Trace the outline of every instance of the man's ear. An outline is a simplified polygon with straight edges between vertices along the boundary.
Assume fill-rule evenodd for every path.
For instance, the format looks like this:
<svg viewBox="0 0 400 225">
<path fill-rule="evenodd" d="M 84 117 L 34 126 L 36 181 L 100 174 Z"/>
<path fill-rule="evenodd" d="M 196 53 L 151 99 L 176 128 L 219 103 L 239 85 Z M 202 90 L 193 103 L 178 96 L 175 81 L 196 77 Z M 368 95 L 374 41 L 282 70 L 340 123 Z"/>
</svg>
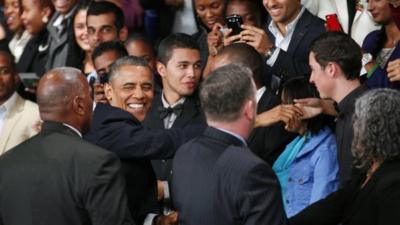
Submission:
<svg viewBox="0 0 400 225">
<path fill-rule="evenodd" d="M 85 104 L 83 98 L 79 96 L 75 96 L 73 99 L 72 103 L 72 107 L 73 109 L 78 115 L 83 116 L 85 113 Z"/>
<path fill-rule="evenodd" d="M 112 100 L 113 92 L 111 84 L 107 83 L 105 83 L 104 86 L 104 93 L 108 102 L 111 102 Z"/>
<path fill-rule="evenodd" d="M 161 62 L 159 61 L 158 60 L 156 65 L 158 74 L 162 77 L 165 77 L 166 75 L 166 66 Z"/>
<path fill-rule="evenodd" d="M 329 62 L 325 67 L 325 71 L 328 75 L 329 77 L 334 78 L 336 75 L 338 71 L 339 67 L 339 65 L 337 63 L 333 62 Z"/>
<path fill-rule="evenodd" d="M 128 36 L 128 28 L 125 26 L 124 26 L 120 29 L 119 34 L 119 38 L 121 42 L 125 42 L 127 40 Z"/>
<path fill-rule="evenodd" d="M 244 106 L 244 108 L 243 113 L 245 117 L 246 118 L 251 121 L 253 121 L 255 119 L 256 113 L 256 102 L 253 100 L 247 100 Z"/>
</svg>

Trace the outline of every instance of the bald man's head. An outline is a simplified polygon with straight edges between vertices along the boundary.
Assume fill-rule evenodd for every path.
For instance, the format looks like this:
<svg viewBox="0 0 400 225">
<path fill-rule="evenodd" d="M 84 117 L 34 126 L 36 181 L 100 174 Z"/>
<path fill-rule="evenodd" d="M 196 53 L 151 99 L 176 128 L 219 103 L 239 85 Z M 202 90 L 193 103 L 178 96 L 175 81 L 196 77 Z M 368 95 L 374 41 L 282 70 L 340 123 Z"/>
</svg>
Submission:
<svg viewBox="0 0 400 225">
<path fill-rule="evenodd" d="M 261 55 L 251 46 L 247 44 L 243 43 L 235 43 L 230 45 L 229 45 L 222 48 L 214 59 L 210 69 L 212 71 L 223 66 L 234 63 L 243 65 L 249 68 L 253 73 L 253 79 L 257 87 L 263 86 L 262 76 L 263 78 L 263 60 Z"/>
<path fill-rule="evenodd" d="M 54 69 L 46 73 L 39 82 L 37 90 L 37 102 L 39 106 L 39 109 L 42 120 L 66 123 L 74 127 L 83 133 L 88 131 L 90 127 L 92 114 L 92 100 L 90 96 L 88 83 L 81 71 L 74 68 L 64 67 Z"/>
</svg>

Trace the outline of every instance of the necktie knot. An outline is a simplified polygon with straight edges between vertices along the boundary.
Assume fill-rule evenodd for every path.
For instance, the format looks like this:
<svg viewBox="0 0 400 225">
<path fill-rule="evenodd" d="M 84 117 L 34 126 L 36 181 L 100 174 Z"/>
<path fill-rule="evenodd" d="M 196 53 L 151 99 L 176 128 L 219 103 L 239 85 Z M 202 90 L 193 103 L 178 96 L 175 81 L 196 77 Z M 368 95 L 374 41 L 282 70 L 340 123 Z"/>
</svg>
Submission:
<svg viewBox="0 0 400 225">
<path fill-rule="evenodd" d="M 181 115 L 183 108 L 183 104 L 179 104 L 174 107 L 168 107 L 166 108 L 162 106 L 161 105 L 158 109 L 160 117 L 160 119 L 164 119 L 165 118 L 173 113 L 178 117 Z"/>
</svg>

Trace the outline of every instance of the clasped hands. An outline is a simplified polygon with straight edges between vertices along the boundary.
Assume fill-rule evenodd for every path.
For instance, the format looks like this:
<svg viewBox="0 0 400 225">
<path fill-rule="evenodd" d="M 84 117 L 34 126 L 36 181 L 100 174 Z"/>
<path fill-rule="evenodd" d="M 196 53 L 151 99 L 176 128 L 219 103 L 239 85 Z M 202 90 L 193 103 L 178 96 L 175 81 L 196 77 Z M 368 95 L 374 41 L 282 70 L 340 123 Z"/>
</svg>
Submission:
<svg viewBox="0 0 400 225">
<path fill-rule="evenodd" d="M 294 132 L 298 125 L 302 120 L 311 118 L 323 113 L 335 116 L 337 113 L 334 107 L 332 100 L 315 98 L 307 98 L 303 99 L 295 99 L 293 104 L 282 104 L 275 107 L 256 116 L 255 127 L 264 127 L 272 125 L 276 123 L 281 122 L 285 123 L 285 129 Z"/>
</svg>

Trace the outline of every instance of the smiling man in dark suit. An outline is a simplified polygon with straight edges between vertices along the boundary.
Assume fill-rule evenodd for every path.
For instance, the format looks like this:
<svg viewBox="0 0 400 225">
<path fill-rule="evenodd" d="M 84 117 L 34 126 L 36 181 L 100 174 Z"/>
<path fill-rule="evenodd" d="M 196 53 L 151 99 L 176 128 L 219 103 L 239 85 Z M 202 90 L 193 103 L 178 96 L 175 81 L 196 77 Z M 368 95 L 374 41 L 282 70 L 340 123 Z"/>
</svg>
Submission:
<svg viewBox="0 0 400 225">
<path fill-rule="evenodd" d="M 201 75 L 200 60 L 200 50 L 195 40 L 188 34 L 173 34 L 167 37 L 159 45 L 157 69 L 162 79 L 163 87 L 162 93 L 155 96 L 149 115 L 146 116 L 145 125 L 151 128 L 156 129 L 184 128 L 191 124 L 206 124 L 205 118 L 200 106 L 197 94 L 195 92 L 197 89 Z M 172 171 L 172 159 L 168 160 L 153 160 L 152 164 L 158 179 L 160 205 L 166 215 L 173 209 L 170 198 L 169 188 Z"/>
<path fill-rule="evenodd" d="M 302 6 L 300 0 L 263 0 L 263 4 L 269 15 L 265 25 L 265 30 L 250 26 L 243 26 L 244 30 L 241 33 L 241 40 L 252 46 L 261 54 L 265 56 L 267 65 L 266 70 L 268 74 L 274 75 L 274 81 L 281 84 L 292 77 L 299 76 L 309 77 L 310 73 L 310 68 L 308 64 L 308 59 L 309 47 L 312 41 L 321 34 L 325 32 L 324 21 L 316 16 L 312 15 L 307 9 Z"/>
<path fill-rule="evenodd" d="M 202 135 L 183 145 L 176 153 L 173 164 L 172 190 L 174 203 L 179 213 L 179 223 L 183 225 L 191 225 L 252 224 L 285 225 L 286 221 L 282 205 L 279 185 L 273 172 L 267 164 L 257 157 L 248 149 L 246 141 L 253 127 L 256 116 L 256 91 L 250 70 L 245 67 L 234 65 L 227 65 L 212 72 L 202 84 L 200 90 L 200 99 L 209 126 Z"/>
<path fill-rule="evenodd" d="M 133 224 L 128 210 L 123 178 L 120 173 L 120 164 L 118 158 L 114 155 L 81 139 L 82 134 L 88 131 L 91 123 L 92 109 L 92 100 L 89 93 L 89 86 L 83 74 L 79 70 L 71 68 L 59 68 L 48 72 L 40 81 L 38 86 L 37 97 L 41 119 L 44 121 L 41 132 L 37 135 L 9 151 L 0 158 L 0 224 L 5 225 L 23 224 L 40 225 L 79 225 L 83 224 L 104 225 L 124 225 Z"/>
</svg>

